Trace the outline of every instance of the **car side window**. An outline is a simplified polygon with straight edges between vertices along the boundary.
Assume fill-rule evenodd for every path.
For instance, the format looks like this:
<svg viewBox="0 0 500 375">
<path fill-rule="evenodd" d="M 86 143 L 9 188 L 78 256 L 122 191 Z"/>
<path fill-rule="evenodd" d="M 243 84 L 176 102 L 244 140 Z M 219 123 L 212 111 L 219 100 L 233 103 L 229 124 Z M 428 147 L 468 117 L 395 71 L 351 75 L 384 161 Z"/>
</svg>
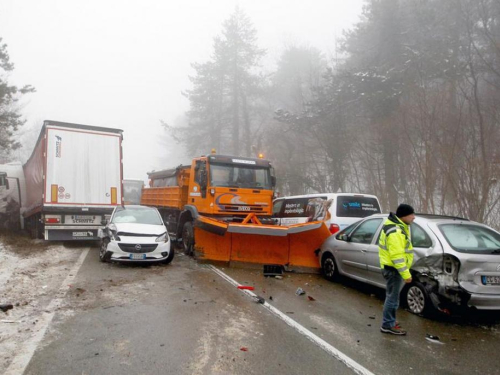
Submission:
<svg viewBox="0 0 500 375">
<path fill-rule="evenodd" d="M 358 226 L 359 222 L 359 221 L 352 224 L 345 228 L 341 231 L 336 234 L 336 239 L 340 240 L 344 240 L 340 237 L 343 235 L 350 235 L 354 229 Z"/>
<path fill-rule="evenodd" d="M 280 212 L 284 202 L 283 198 L 282 200 L 276 200 L 273 205 L 273 213 L 272 213 L 274 217 L 277 217 Z"/>
<path fill-rule="evenodd" d="M 351 236 L 350 242 L 356 243 L 369 244 L 371 243 L 374 236 L 383 220 L 383 218 L 373 219 L 367 220 L 360 225 L 356 229 Z"/>
<path fill-rule="evenodd" d="M 413 247 L 428 248 L 432 246 L 432 242 L 430 238 L 424 230 L 418 225 L 414 223 L 412 223 L 410 227 L 412 243 Z"/>
</svg>

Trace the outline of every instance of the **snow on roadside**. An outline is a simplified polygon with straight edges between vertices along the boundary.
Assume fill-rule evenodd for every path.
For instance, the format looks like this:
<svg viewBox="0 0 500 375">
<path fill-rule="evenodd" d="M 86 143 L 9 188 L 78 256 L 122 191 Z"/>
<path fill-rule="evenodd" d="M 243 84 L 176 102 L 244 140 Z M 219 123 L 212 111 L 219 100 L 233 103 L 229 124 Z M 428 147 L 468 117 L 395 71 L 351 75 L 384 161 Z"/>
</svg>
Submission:
<svg viewBox="0 0 500 375">
<path fill-rule="evenodd" d="M 68 248 L 60 243 L 40 246 L 36 241 L 7 241 L 8 238 L 0 237 L 0 305 L 9 304 L 14 305 L 13 309 L 4 312 L 0 311 L 0 373 L 4 373 L 21 345 L 42 328 L 36 326 L 39 318 L 47 308 L 56 295 L 71 269 L 81 253 L 86 247 L 74 247 Z"/>
</svg>

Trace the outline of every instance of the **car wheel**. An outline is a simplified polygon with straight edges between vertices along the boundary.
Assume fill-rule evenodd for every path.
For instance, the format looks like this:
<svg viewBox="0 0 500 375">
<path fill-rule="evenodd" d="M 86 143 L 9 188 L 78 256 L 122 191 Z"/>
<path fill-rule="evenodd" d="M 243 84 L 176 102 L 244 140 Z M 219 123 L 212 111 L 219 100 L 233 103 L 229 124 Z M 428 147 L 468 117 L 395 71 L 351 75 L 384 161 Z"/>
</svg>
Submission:
<svg viewBox="0 0 500 375">
<path fill-rule="evenodd" d="M 334 259 L 333 255 L 329 254 L 325 254 L 322 259 L 322 271 L 323 275 L 326 279 L 330 281 L 334 281 L 338 279 L 338 274 L 339 276 L 338 270 L 335 259 Z"/>
<path fill-rule="evenodd" d="M 170 264 L 172 261 L 173 260 L 175 251 L 174 250 L 174 245 L 173 247 L 171 243 L 170 250 L 168 257 L 162 262 L 165 264 Z"/>
<path fill-rule="evenodd" d="M 188 221 L 184 223 L 184 224 L 182 232 L 182 240 L 184 251 L 186 255 L 193 255 L 194 241 L 194 232 L 192 224 L 192 222 Z"/>
<path fill-rule="evenodd" d="M 405 295 L 405 301 L 409 311 L 414 314 L 421 315 L 426 315 L 431 309 L 431 303 L 427 292 L 424 286 L 419 282 L 412 282 L 406 290 Z"/>
<path fill-rule="evenodd" d="M 101 262 L 109 262 L 111 258 L 112 253 L 109 251 L 107 251 L 107 247 L 109 243 L 109 239 L 106 238 L 101 241 L 101 242 L 99 254 L 99 258 Z"/>
</svg>

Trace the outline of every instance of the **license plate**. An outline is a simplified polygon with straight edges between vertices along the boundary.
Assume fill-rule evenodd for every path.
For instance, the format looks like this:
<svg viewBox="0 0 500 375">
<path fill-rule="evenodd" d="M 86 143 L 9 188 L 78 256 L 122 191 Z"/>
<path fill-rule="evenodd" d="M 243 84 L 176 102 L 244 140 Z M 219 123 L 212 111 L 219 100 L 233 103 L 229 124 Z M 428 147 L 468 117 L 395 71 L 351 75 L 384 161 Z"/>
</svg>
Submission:
<svg viewBox="0 0 500 375">
<path fill-rule="evenodd" d="M 100 216 L 88 215 L 66 215 L 66 217 L 65 222 L 71 224 L 99 224 L 100 222 L 101 217 Z"/>
<path fill-rule="evenodd" d="M 130 259 L 135 260 L 141 260 L 146 259 L 146 254 L 130 254 L 129 257 Z"/>
<path fill-rule="evenodd" d="M 74 215 L 74 218 L 77 219 L 86 219 L 93 218 L 92 216 L 84 215 Z"/>
<path fill-rule="evenodd" d="M 482 276 L 482 281 L 483 285 L 500 285 L 500 276 Z"/>
</svg>

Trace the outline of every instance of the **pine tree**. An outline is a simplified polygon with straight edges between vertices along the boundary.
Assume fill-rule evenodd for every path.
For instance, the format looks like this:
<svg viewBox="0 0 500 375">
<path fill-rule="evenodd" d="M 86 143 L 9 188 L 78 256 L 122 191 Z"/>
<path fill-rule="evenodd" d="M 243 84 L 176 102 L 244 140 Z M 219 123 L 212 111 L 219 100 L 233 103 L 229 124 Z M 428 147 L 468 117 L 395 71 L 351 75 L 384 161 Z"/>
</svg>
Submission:
<svg viewBox="0 0 500 375">
<path fill-rule="evenodd" d="M 190 152 L 201 151 L 207 152 L 212 148 L 216 148 L 218 152 L 229 152 L 236 155 L 249 156 L 252 152 L 251 148 L 257 130 L 256 125 L 256 110 L 261 92 L 259 88 L 262 80 L 257 71 L 259 59 L 264 55 L 264 51 L 258 48 L 256 41 L 256 32 L 249 19 L 243 12 L 236 8 L 235 12 L 223 24 L 222 35 L 215 38 L 213 55 L 211 60 L 202 64 L 194 64 L 195 74 L 191 79 L 193 87 L 185 93 L 190 102 L 190 108 L 188 112 L 189 126 L 183 130 L 182 139 Z"/>
<path fill-rule="evenodd" d="M 25 122 L 22 117 L 18 103 L 22 95 L 35 91 L 33 87 L 27 85 L 20 88 L 14 85 L 9 84 L 7 78 L 7 73 L 13 71 L 14 67 L 10 60 L 7 50 L 7 45 L 2 43 L 2 38 L 0 38 L 0 159 L 4 161 L 8 160 L 10 151 L 18 148 L 22 145 L 15 139 L 15 133 Z"/>
</svg>

